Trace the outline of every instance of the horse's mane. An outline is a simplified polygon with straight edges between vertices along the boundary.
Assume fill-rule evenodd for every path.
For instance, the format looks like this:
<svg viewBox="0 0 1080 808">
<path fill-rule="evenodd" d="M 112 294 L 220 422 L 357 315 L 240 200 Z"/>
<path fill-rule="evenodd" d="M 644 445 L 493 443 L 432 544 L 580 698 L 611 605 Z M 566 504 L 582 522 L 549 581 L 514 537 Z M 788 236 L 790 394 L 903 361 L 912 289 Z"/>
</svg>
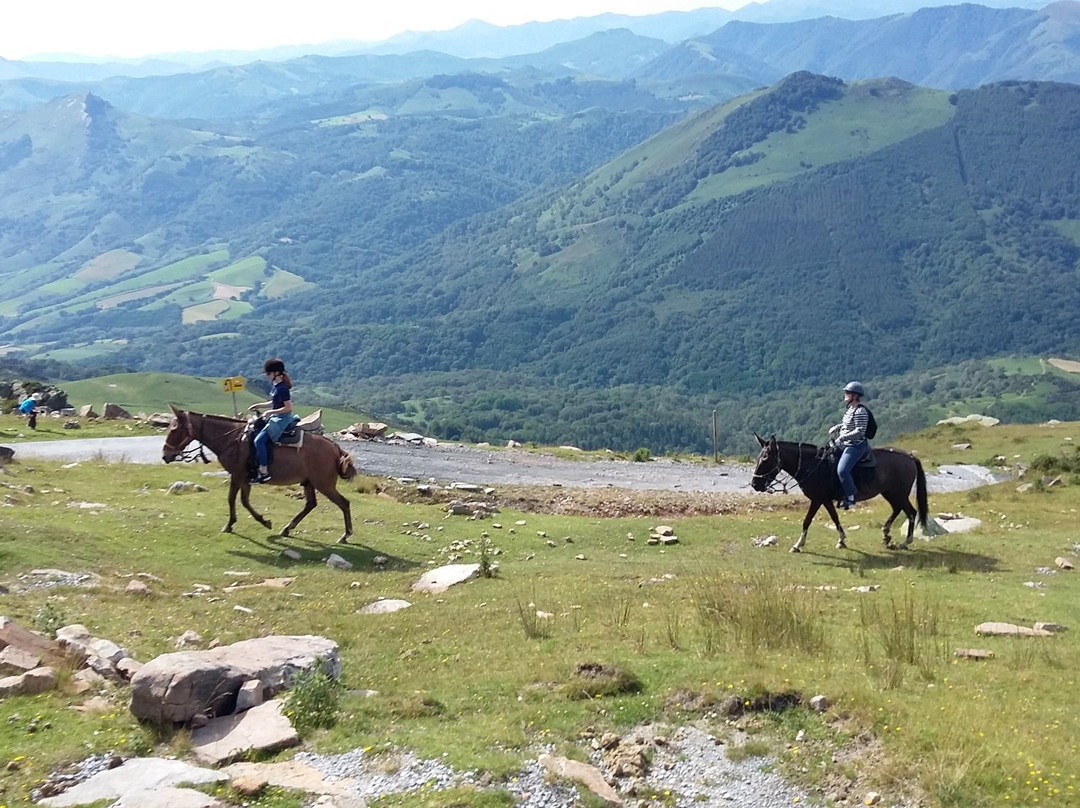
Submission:
<svg viewBox="0 0 1080 808">
<path fill-rule="evenodd" d="M 201 413 L 193 411 L 188 411 L 190 415 L 197 415 L 206 419 L 225 421 L 233 423 L 246 423 L 246 420 L 233 417 L 209 413 Z"/>
</svg>

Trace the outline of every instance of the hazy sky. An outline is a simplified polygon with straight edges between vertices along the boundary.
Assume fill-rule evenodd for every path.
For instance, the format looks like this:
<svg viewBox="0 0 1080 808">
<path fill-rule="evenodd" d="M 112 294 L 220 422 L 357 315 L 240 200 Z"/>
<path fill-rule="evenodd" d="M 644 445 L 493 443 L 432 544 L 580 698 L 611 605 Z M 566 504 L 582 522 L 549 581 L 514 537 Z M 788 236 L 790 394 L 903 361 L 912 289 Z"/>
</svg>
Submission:
<svg viewBox="0 0 1080 808">
<path fill-rule="evenodd" d="M 284 44 L 310 44 L 342 39 L 378 42 L 404 30 L 421 31 L 447 30 L 473 18 L 499 25 L 511 25 L 536 20 L 567 19 L 609 12 L 633 15 L 706 7 L 739 8 L 748 0 L 186 0 L 166 3 L 159 0 L 4 0 L 0 23 L 0 57 L 18 60 L 32 55 L 66 53 L 127 58 L 180 51 L 249 50 Z"/>
</svg>

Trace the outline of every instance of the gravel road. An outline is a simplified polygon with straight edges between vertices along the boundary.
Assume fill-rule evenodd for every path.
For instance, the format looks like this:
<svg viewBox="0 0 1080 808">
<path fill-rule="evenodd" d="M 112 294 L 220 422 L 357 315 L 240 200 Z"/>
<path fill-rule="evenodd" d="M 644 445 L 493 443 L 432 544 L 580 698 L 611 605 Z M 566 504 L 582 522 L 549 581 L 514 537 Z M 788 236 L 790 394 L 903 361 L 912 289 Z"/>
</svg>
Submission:
<svg viewBox="0 0 1080 808">
<path fill-rule="evenodd" d="M 515 449 L 501 450 L 481 449 L 451 444 L 416 446 L 371 441 L 343 443 L 344 448 L 353 453 L 358 470 L 367 475 L 432 480 L 444 484 L 455 482 L 495 485 L 529 485 L 729 493 L 752 493 L 749 486 L 752 469 L 747 465 L 728 463 L 695 463 L 662 458 L 637 463 L 623 460 L 574 460 Z M 99 456 L 114 462 L 161 463 L 163 436 L 14 443 L 17 459 L 38 458 L 75 461 Z M 928 474 L 928 488 L 931 493 L 965 490 L 1007 479 L 979 465 L 941 466 L 936 473 Z"/>
</svg>

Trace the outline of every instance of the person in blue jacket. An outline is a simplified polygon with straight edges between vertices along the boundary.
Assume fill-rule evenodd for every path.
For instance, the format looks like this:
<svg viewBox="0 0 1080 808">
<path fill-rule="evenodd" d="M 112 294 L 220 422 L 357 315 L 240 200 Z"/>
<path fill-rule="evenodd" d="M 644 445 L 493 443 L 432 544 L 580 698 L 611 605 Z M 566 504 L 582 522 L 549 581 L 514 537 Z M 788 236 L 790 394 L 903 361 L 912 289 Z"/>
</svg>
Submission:
<svg viewBox="0 0 1080 808">
<path fill-rule="evenodd" d="M 40 392 L 35 392 L 24 400 L 18 407 L 19 413 L 28 416 L 28 428 L 36 430 L 37 409 L 38 403 L 42 397 Z"/>
<path fill-rule="evenodd" d="M 266 410 L 267 421 L 266 425 L 255 438 L 254 442 L 259 469 L 250 482 L 257 483 L 267 483 L 272 479 L 268 468 L 270 447 L 292 423 L 300 419 L 294 414 L 290 391 L 292 383 L 286 371 L 284 361 L 278 358 L 271 358 L 264 363 L 264 371 L 271 384 L 271 400 L 250 405 L 249 410 L 257 412 L 262 409 Z"/>
</svg>

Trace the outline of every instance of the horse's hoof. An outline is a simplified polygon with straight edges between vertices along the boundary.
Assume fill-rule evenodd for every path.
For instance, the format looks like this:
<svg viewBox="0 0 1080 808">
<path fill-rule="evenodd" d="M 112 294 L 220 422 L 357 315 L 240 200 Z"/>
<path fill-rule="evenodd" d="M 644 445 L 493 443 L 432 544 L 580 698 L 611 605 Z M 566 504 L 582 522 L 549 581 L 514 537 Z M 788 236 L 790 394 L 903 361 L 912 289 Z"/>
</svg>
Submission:
<svg viewBox="0 0 1080 808">
<path fill-rule="evenodd" d="M 352 534 L 343 534 L 337 541 L 337 543 L 342 544 L 346 544 L 351 535 Z"/>
<path fill-rule="evenodd" d="M 790 553 L 799 553 L 801 552 L 801 548 L 796 545 L 792 546 L 789 550 Z"/>
<path fill-rule="evenodd" d="M 291 528 L 287 527 L 283 529 L 282 530 L 280 534 L 283 537 L 289 537 L 291 532 Z"/>
<path fill-rule="evenodd" d="M 843 541 L 838 541 L 837 546 L 836 544 L 836 549 L 847 549 L 847 544 Z"/>
<path fill-rule="evenodd" d="M 231 525 L 227 525 L 222 528 L 220 532 L 223 533 L 232 533 L 232 527 Z"/>
</svg>

